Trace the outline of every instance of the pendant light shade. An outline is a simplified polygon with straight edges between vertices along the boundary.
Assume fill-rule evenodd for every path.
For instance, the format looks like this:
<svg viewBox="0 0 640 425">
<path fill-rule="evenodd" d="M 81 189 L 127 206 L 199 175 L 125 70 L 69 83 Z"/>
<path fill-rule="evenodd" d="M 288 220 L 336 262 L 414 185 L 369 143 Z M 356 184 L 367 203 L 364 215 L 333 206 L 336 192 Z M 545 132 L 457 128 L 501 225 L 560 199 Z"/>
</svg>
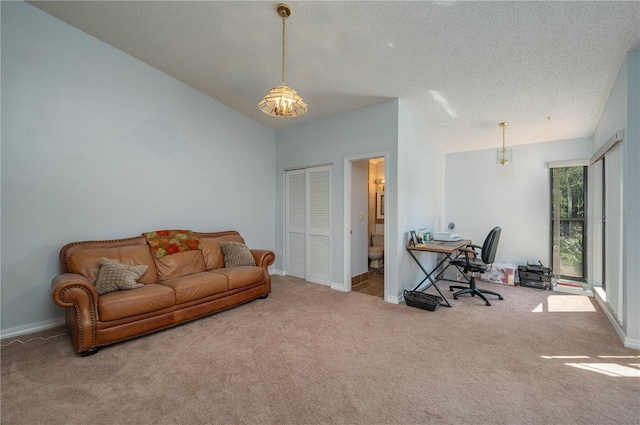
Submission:
<svg viewBox="0 0 640 425">
<path fill-rule="evenodd" d="M 307 105 L 297 93 L 296 91 L 289 87 L 283 85 L 272 88 L 258 103 L 259 108 L 264 112 L 270 115 L 284 118 L 301 116 L 307 112 Z"/>
<path fill-rule="evenodd" d="M 285 20 L 291 13 L 290 7 L 285 4 L 279 4 L 277 8 L 277 13 L 282 19 L 282 74 L 281 85 L 272 88 L 258 103 L 260 110 L 265 113 L 272 116 L 281 118 L 296 117 L 303 115 L 307 112 L 307 105 L 295 90 L 285 85 Z"/>
</svg>

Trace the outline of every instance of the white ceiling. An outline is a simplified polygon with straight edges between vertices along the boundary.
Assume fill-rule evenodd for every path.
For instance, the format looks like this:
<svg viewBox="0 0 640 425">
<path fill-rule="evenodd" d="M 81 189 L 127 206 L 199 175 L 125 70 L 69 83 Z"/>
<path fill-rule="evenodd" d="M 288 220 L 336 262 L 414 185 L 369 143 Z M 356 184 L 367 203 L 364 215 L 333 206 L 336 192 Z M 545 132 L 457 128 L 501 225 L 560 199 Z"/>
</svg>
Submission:
<svg viewBox="0 0 640 425">
<path fill-rule="evenodd" d="M 275 10 L 279 1 L 193 2 L 33 1 L 29 3 L 189 85 L 274 130 L 327 117 L 394 98 L 400 98 L 432 138 L 447 152 L 498 147 L 503 137 L 498 122 L 509 121 L 506 131 L 507 145 L 514 145 L 591 136 L 628 50 L 640 49 L 640 2 L 600 1 L 596 2 L 460 1 L 409 2 L 289 1 L 293 14 L 286 20 L 286 83 L 299 93 L 310 107 L 307 115 L 292 119 L 272 118 L 259 111 L 256 103 L 270 88 L 280 84 L 281 50 L 281 21 Z"/>
</svg>

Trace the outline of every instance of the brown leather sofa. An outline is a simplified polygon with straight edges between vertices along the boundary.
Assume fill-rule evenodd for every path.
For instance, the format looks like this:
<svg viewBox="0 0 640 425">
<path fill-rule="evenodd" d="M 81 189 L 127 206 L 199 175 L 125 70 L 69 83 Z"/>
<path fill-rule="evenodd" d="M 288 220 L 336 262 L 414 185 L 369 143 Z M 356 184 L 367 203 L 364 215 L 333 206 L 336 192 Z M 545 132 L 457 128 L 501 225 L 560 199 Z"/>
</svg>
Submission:
<svg viewBox="0 0 640 425">
<path fill-rule="evenodd" d="M 226 241 L 245 242 L 236 230 L 213 233 L 194 233 L 200 242 L 202 249 L 181 252 L 158 258 L 151 254 L 150 248 L 144 235 L 125 239 L 113 240 L 75 242 L 65 245 L 60 252 L 61 274 L 52 280 L 53 299 L 56 304 L 65 308 L 67 326 L 75 350 L 82 356 L 94 354 L 100 347 L 143 335 L 229 308 L 259 298 L 266 298 L 271 290 L 271 277 L 267 269 L 275 260 L 274 252 L 267 250 L 251 249 L 256 265 L 225 268 L 224 255 L 219 243 Z M 137 280 L 143 287 L 98 295 L 95 286 L 102 256 L 127 265 L 148 265 L 147 271 Z"/>
</svg>

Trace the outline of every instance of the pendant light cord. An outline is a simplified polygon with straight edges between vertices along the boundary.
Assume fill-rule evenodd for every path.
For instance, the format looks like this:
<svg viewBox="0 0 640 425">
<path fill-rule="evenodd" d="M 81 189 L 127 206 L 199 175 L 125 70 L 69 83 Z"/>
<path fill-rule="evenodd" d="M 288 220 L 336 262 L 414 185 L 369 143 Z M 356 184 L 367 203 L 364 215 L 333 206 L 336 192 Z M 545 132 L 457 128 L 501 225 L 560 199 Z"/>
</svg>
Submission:
<svg viewBox="0 0 640 425">
<path fill-rule="evenodd" d="M 502 125 L 503 131 L 503 143 L 502 150 L 505 151 L 505 125 Z"/>
<path fill-rule="evenodd" d="M 286 85 L 285 84 L 285 16 L 282 16 L 282 86 Z"/>
</svg>

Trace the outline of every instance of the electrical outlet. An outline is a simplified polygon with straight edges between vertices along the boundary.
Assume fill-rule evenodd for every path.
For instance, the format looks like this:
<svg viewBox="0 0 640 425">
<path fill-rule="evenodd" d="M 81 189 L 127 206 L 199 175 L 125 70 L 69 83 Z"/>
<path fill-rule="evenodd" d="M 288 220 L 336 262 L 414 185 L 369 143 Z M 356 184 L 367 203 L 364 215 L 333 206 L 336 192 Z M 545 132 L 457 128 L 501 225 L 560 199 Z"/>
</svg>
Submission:
<svg viewBox="0 0 640 425">
<path fill-rule="evenodd" d="M 365 214 L 364 212 L 360 212 L 359 215 L 360 220 L 364 220 L 365 218 Z"/>
<path fill-rule="evenodd" d="M 276 252 L 275 252 L 277 256 L 281 256 L 282 254 L 282 250 L 280 249 L 276 249 Z"/>
</svg>

